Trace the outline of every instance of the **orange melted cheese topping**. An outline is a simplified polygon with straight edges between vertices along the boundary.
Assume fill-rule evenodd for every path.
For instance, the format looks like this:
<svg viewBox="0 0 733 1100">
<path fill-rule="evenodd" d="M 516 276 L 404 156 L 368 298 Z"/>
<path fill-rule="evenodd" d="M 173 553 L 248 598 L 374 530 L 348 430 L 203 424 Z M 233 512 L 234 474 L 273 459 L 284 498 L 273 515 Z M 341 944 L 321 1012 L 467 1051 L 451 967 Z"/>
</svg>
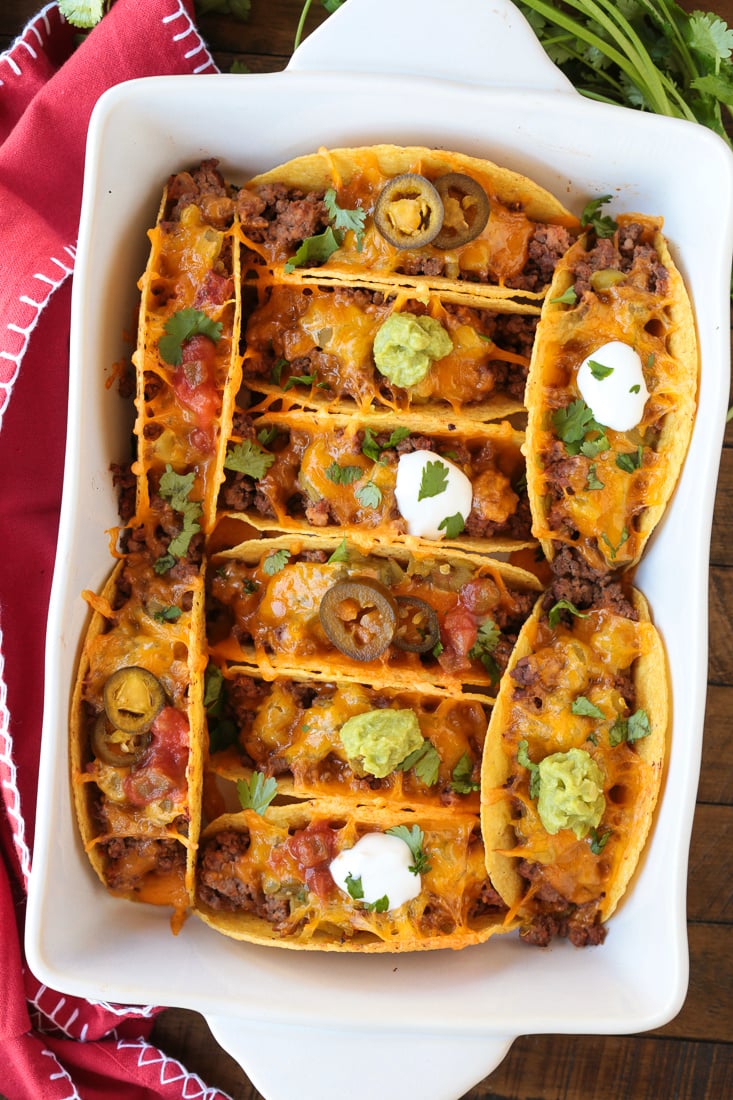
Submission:
<svg viewBox="0 0 733 1100">
<path fill-rule="evenodd" d="M 478 792 L 455 787 L 453 773 L 458 763 L 465 759 L 468 776 L 477 780 L 488 719 L 488 707 L 477 700 L 436 698 L 423 693 L 380 691 L 357 683 L 325 684 L 315 682 L 308 686 L 313 697 L 306 705 L 295 684 L 283 679 L 270 684 L 260 683 L 257 703 L 247 708 L 246 721 L 239 728 L 239 745 L 246 760 L 251 760 L 262 773 L 292 777 L 293 793 L 301 797 L 372 794 L 394 805 L 433 803 L 458 806 L 478 812 Z M 348 718 L 377 709 L 410 709 L 416 714 L 422 735 L 438 754 L 439 764 L 434 782 L 426 782 L 415 768 L 393 771 L 382 779 L 364 773 L 348 758 L 338 733 Z M 229 773 L 240 759 L 237 750 L 226 750 L 212 757 L 212 766 Z M 250 692 L 257 682 L 250 681 Z"/>
<path fill-rule="evenodd" d="M 166 222 L 150 231 L 152 250 L 147 274 L 143 282 L 144 349 L 137 354 L 138 385 L 136 433 L 140 442 L 136 470 L 142 495 L 138 509 L 143 512 L 153 491 L 146 480 L 152 474 L 158 479 L 169 464 L 179 473 L 192 471 L 196 474 L 192 498 L 202 501 L 205 515 L 211 517 L 218 485 L 215 478 L 225 388 L 231 367 L 236 309 L 233 231 L 219 231 L 203 221 L 199 207 L 193 204 L 184 208 L 179 222 Z M 204 358 L 194 357 L 177 365 L 162 358 L 158 342 L 165 336 L 167 323 L 184 309 L 196 309 L 221 326 L 221 333 Z"/>
<path fill-rule="evenodd" d="M 273 902 L 286 902 L 288 912 L 274 921 L 277 932 L 303 943 L 324 932 L 329 939 L 358 936 L 364 940 L 380 940 L 398 945 L 419 945 L 431 940 L 457 937 L 463 946 L 490 923 L 497 923 L 497 910 L 488 912 L 483 896 L 489 886 L 477 818 L 472 815 L 456 813 L 451 822 L 409 818 L 408 829 L 417 823 L 424 833 L 422 848 L 430 866 L 421 876 L 420 895 L 400 907 L 382 912 L 371 911 L 336 886 L 327 868 L 332 857 L 352 846 L 375 825 L 365 825 L 349 813 L 335 820 L 315 813 L 305 829 L 295 830 L 276 825 L 249 810 L 243 813 L 249 840 L 248 850 L 225 864 L 225 875 L 244 885 L 240 897 L 259 900 L 259 911 L 271 909 Z M 201 844 L 206 853 L 207 840 Z"/>
<path fill-rule="evenodd" d="M 250 315 L 246 329 L 246 349 L 243 364 L 244 379 L 256 390 L 281 392 L 284 386 L 294 387 L 293 394 L 302 397 L 304 384 L 314 397 L 335 399 L 350 398 L 363 410 L 373 405 L 402 409 L 450 405 L 456 413 L 466 406 L 488 401 L 502 391 L 496 377 L 503 377 L 507 365 L 521 372 L 528 368 L 528 358 L 498 346 L 487 333 L 487 322 L 480 312 L 468 307 L 446 308 L 434 294 L 424 305 L 402 296 L 382 301 L 367 301 L 344 290 L 284 284 L 270 286 L 265 300 Z M 432 363 L 423 380 L 406 390 L 389 383 L 374 366 L 373 347 L 375 334 L 391 313 L 405 309 L 411 312 L 426 312 L 440 322 L 453 342 L 453 351 Z M 311 365 L 307 376 L 296 366 L 299 358 L 307 355 Z M 276 386 L 272 385 L 273 363 L 278 363 Z M 312 383 L 290 381 L 315 374 Z"/>
<path fill-rule="evenodd" d="M 680 394 L 680 365 L 669 350 L 669 341 L 677 329 L 671 314 L 676 300 L 672 289 L 662 295 L 640 286 L 633 270 L 622 282 L 600 293 L 585 293 L 578 308 L 558 308 L 546 312 L 542 322 L 542 388 L 537 399 L 539 408 L 546 410 L 536 435 L 535 457 L 540 481 L 537 496 L 544 498 L 544 513 L 536 516 L 533 532 L 541 540 L 552 539 L 579 547 L 596 569 L 621 568 L 638 559 L 645 536 L 644 517 L 647 510 L 665 504 L 669 494 L 668 452 L 671 442 L 664 431 L 666 419 L 678 409 Z M 569 455 L 553 423 L 552 414 L 580 399 L 576 372 L 585 358 L 610 341 L 619 341 L 635 349 L 639 356 L 649 396 L 638 426 L 626 432 L 603 428 L 609 446 L 597 453 Z M 559 486 L 554 471 L 557 460 L 563 464 Z M 602 420 L 602 412 L 596 412 L 596 420 Z"/>
<path fill-rule="evenodd" d="M 572 904 L 602 903 L 605 886 L 617 876 L 619 866 L 634 840 L 637 824 L 637 809 L 642 814 L 647 804 L 645 794 L 652 780 L 652 766 L 644 761 L 633 744 L 623 741 L 614 745 L 611 730 L 617 719 L 629 716 L 627 702 L 623 695 L 623 678 L 651 644 L 651 623 L 628 620 L 607 610 L 590 611 L 586 618 L 574 618 L 572 630 L 560 624 L 551 631 L 546 620 L 536 623 L 529 664 L 534 675 L 528 689 L 514 688 L 503 736 L 503 750 L 514 761 L 511 791 L 521 811 L 515 822 L 518 844 L 506 854 L 540 865 L 539 881 L 550 885 Z M 530 760 L 536 764 L 550 754 L 576 748 L 585 750 L 599 766 L 604 778 L 605 811 L 597 829 L 597 836 L 609 835 L 601 851 L 594 854 L 591 836 L 578 840 L 571 829 L 560 829 L 554 836 L 546 832 L 529 792 L 530 771 L 516 763 L 517 745 L 525 739 Z M 572 713 L 573 702 L 581 696 L 604 713 L 602 719 Z"/>
</svg>

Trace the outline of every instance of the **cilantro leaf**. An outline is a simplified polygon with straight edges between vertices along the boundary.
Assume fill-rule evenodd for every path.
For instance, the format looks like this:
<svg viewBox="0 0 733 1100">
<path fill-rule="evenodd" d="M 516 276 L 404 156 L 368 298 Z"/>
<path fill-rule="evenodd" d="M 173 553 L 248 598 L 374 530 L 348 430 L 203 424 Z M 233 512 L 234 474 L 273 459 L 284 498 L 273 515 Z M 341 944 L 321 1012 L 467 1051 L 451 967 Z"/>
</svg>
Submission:
<svg viewBox="0 0 733 1100">
<path fill-rule="evenodd" d="M 531 761 L 528 754 L 528 742 L 525 740 L 520 740 L 517 746 L 517 763 L 528 769 L 530 773 L 530 777 L 529 794 L 531 799 L 535 799 L 539 796 L 540 780 L 539 766 Z"/>
<path fill-rule="evenodd" d="M 243 809 L 251 809 L 258 814 L 262 815 L 277 793 L 277 782 L 273 777 L 265 778 L 260 772 L 254 772 L 248 783 L 244 780 L 237 780 L 236 787 L 240 803 Z"/>
<path fill-rule="evenodd" d="M 581 444 L 587 434 L 592 431 L 598 431 L 603 437 L 603 426 L 596 421 L 591 410 L 581 398 L 577 398 L 567 406 L 556 409 L 551 418 L 552 423 L 559 438 L 565 445 L 567 451 L 571 454 L 578 454 L 581 449 Z"/>
<path fill-rule="evenodd" d="M 585 716 L 601 719 L 605 717 L 604 713 L 584 696 L 577 696 L 571 705 L 571 712 L 576 715 Z"/>
<path fill-rule="evenodd" d="M 459 511 L 452 516 L 446 517 L 438 524 L 438 530 L 445 530 L 446 538 L 453 539 L 458 537 L 465 530 L 465 519 Z"/>
<path fill-rule="evenodd" d="M 613 218 L 608 215 L 599 214 L 600 207 L 613 199 L 611 194 L 607 194 L 588 202 L 581 213 L 581 225 L 585 227 L 589 226 L 594 229 L 598 237 L 609 238 L 613 236 L 618 227 Z"/>
<path fill-rule="evenodd" d="M 445 491 L 447 487 L 449 468 L 439 460 L 427 462 L 423 470 L 417 501 L 439 495 Z"/>
<path fill-rule="evenodd" d="M 167 320 L 164 326 L 165 335 L 160 338 L 158 346 L 161 357 L 165 362 L 178 366 L 182 361 L 182 345 L 193 336 L 200 334 L 207 336 L 216 344 L 220 338 L 223 326 L 221 322 L 214 321 L 203 312 L 193 308 L 186 308 L 175 313 Z"/>
<path fill-rule="evenodd" d="M 162 497 L 167 500 L 175 511 L 182 512 L 189 506 L 189 495 L 194 486 L 195 475 L 192 471 L 187 474 L 179 474 L 167 463 L 165 472 L 161 476 L 159 484 L 159 492 Z"/>
<path fill-rule="evenodd" d="M 348 563 L 349 559 L 349 555 L 345 535 L 339 544 L 328 559 L 328 563 Z"/>
<path fill-rule="evenodd" d="M 394 448 L 398 443 L 410 436 L 410 430 L 404 427 L 400 427 L 394 430 L 386 443 L 382 444 L 378 443 L 375 435 L 372 429 L 367 427 L 364 433 L 364 439 L 362 443 L 362 452 L 369 458 L 376 462 L 380 461 L 382 451 Z"/>
<path fill-rule="evenodd" d="M 439 774 L 440 756 L 430 740 L 425 739 L 422 744 L 414 750 L 397 766 L 397 770 L 404 772 L 414 768 L 416 776 L 427 786 L 433 786 L 437 782 Z"/>
<path fill-rule="evenodd" d="M 288 378 L 283 387 L 283 391 L 285 392 L 297 385 L 311 385 L 316 381 L 317 375 L 315 372 L 310 374 L 296 375 L 292 375 Z"/>
<path fill-rule="evenodd" d="M 378 486 L 370 479 L 364 486 L 360 487 L 355 490 L 355 495 L 360 504 L 364 507 L 378 508 L 382 501 L 382 492 Z"/>
<path fill-rule="evenodd" d="M 589 359 L 588 362 L 589 367 L 592 377 L 597 380 L 602 380 L 609 376 L 613 373 L 614 369 L 613 367 L 609 367 L 595 360 Z"/>
<path fill-rule="evenodd" d="M 355 900 L 362 900 L 364 896 L 364 893 L 361 876 L 354 877 L 350 872 L 346 875 L 345 884 L 349 895 Z"/>
<path fill-rule="evenodd" d="M 452 773 L 451 789 L 458 794 L 467 794 L 480 790 L 480 785 L 472 780 L 473 766 L 473 761 L 468 753 L 464 753 L 455 766 Z"/>
<path fill-rule="evenodd" d="M 202 513 L 201 503 L 187 499 L 192 489 L 195 476 L 193 472 L 183 475 L 176 473 L 168 463 L 159 483 L 159 493 L 182 518 L 182 527 L 180 532 L 170 540 L 167 555 L 157 561 L 154 566 L 156 572 L 162 573 L 167 571 L 176 561 L 171 562 L 165 569 L 162 564 L 165 559 L 178 559 L 185 555 L 193 536 L 201 530 L 198 521 Z"/>
<path fill-rule="evenodd" d="M 584 613 L 578 610 L 576 606 L 570 601 L 566 599 L 559 599 L 550 609 L 548 615 L 548 620 L 550 627 L 554 629 L 561 620 L 561 615 L 562 611 L 567 611 L 572 615 L 577 617 L 584 618 L 589 617 L 589 613 Z"/>
<path fill-rule="evenodd" d="M 237 741 L 238 733 L 237 727 L 232 719 L 226 716 L 224 712 L 226 701 L 225 681 L 221 669 L 216 665 L 210 662 L 205 672 L 204 685 L 204 699 L 209 737 L 209 752 L 214 753 L 223 750 Z"/>
<path fill-rule="evenodd" d="M 336 201 L 336 191 L 332 187 L 324 194 L 324 203 L 335 230 L 351 230 L 355 233 L 357 244 L 357 250 L 361 251 L 363 244 L 364 226 L 366 211 L 359 208 L 350 210 L 341 208 Z"/>
<path fill-rule="evenodd" d="M 550 304 L 560 304 L 573 305 L 577 304 L 578 298 L 577 293 L 572 285 L 567 288 L 563 294 L 557 297 L 550 299 Z"/>
<path fill-rule="evenodd" d="M 648 715 L 644 709 L 639 708 L 628 718 L 618 717 L 609 731 L 609 743 L 614 747 L 624 741 L 632 743 L 647 736 L 652 732 Z"/>
<path fill-rule="evenodd" d="M 595 464 L 591 464 L 588 470 L 586 486 L 587 490 L 602 490 L 606 485 L 597 477 Z"/>
<path fill-rule="evenodd" d="M 226 469 L 242 473 L 258 480 L 263 477 L 266 472 L 275 461 L 275 456 L 265 450 L 250 439 L 246 439 L 236 445 L 227 452 L 224 463 Z"/>
<path fill-rule="evenodd" d="M 593 855 L 599 855 L 603 850 L 612 834 L 612 830 L 608 829 L 604 833 L 600 834 L 596 827 L 592 827 L 589 833 L 590 841 L 590 849 Z"/>
<path fill-rule="evenodd" d="M 284 266 L 284 272 L 291 272 L 297 267 L 324 263 L 341 246 L 342 240 L 341 232 L 337 232 L 329 225 L 323 233 L 306 238 L 302 243 L 294 255 Z"/>
<path fill-rule="evenodd" d="M 169 605 L 154 611 L 152 617 L 159 622 L 176 622 L 180 617 L 182 613 L 182 609 L 175 605 Z"/>
<path fill-rule="evenodd" d="M 629 539 L 629 530 L 624 526 L 618 543 L 615 547 L 605 532 L 601 535 L 602 542 L 603 540 L 609 548 L 611 560 L 615 560 L 617 554 L 622 545 Z"/>
<path fill-rule="evenodd" d="M 615 462 L 616 466 L 626 472 L 631 473 L 643 466 L 643 446 L 639 444 L 636 452 L 630 452 L 620 453 L 616 455 Z"/>
<path fill-rule="evenodd" d="M 399 825 L 386 830 L 387 835 L 393 835 L 404 841 L 410 849 L 414 862 L 408 869 L 416 875 L 428 872 L 431 868 L 426 854 L 423 847 L 424 843 L 424 833 L 417 824 L 409 828 L 404 825 Z"/>
<path fill-rule="evenodd" d="M 287 563 L 291 555 L 289 551 L 285 549 L 280 549 L 270 553 L 264 560 L 262 566 L 263 570 L 268 576 L 272 576 L 283 569 Z"/>
<path fill-rule="evenodd" d="M 379 913 L 384 912 L 389 910 L 389 900 L 387 895 L 384 895 L 372 903 L 365 903 L 365 909 Z"/>
<path fill-rule="evenodd" d="M 364 475 L 364 470 L 359 466 L 342 466 L 334 460 L 325 471 L 326 477 L 335 484 L 340 485 L 348 485 L 353 483 Z"/>
<path fill-rule="evenodd" d="M 479 661 L 490 676 L 492 684 L 497 684 L 501 678 L 501 674 L 498 664 L 492 655 L 501 636 L 501 631 L 492 619 L 488 618 L 480 625 L 476 641 L 468 652 L 469 659 Z"/>
</svg>

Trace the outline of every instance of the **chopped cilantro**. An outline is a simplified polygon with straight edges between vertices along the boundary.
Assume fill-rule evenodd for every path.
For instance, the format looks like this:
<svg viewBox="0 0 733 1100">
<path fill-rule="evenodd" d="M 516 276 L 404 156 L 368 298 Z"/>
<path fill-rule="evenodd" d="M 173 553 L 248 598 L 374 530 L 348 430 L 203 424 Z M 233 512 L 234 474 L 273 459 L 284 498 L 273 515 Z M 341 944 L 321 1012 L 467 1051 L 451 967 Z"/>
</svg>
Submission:
<svg viewBox="0 0 733 1100">
<path fill-rule="evenodd" d="M 287 563 L 290 557 L 290 552 L 284 549 L 280 549 L 269 554 L 264 560 L 262 567 L 264 571 L 268 576 L 272 576 L 283 569 Z"/>
<path fill-rule="evenodd" d="M 472 780 L 473 766 L 473 761 L 468 753 L 464 753 L 455 766 L 452 773 L 451 789 L 458 794 L 467 794 L 480 790 L 480 785 Z"/>
<path fill-rule="evenodd" d="M 364 486 L 360 487 L 355 490 L 355 495 L 360 504 L 364 507 L 378 508 L 382 501 L 382 492 L 378 486 L 370 479 Z"/>
<path fill-rule="evenodd" d="M 249 439 L 246 439 L 236 445 L 227 452 L 224 463 L 226 469 L 242 473 L 258 480 L 263 477 L 266 472 L 275 461 L 275 456 L 266 451 L 256 443 Z"/>
<path fill-rule="evenodd" d="M 342 242 L 341 232 L 337 233 L 329 225 L 323 233 L 306 238 L 302 243 L 294 255 L 284 266 L 284 272 L 291 272 L 297 267 L 314 264 L 324 263 L 340 246 Z"/>
<path fill-rule="evenodd" d="M 404 427 L 400 427 L 394 430 L 385 444 L 379 444 L 371 428 L 367 427 L 364 433 L 364 439 L 362 443 L 362 451 L 365 456 L 376 462 L 380 461 L 382 452 L 386 450 L 394 448 L 398 443 L 407 438 L 410 434 L 410 430 Z"/>
<path fill-rule="evenodd" d="M 428 461 L 423 470 L 417 501 L 439 495 L 445 491 L 447 487 L 449 468 L 439 460 Z"/>
<path fill-rule="evenodd" d="M 202 513 L 202 508 L 199 502 L 189 500 L 188 496 L 192 489 L 195 476 L 193 472 L 183 475 L 176 473 L 168 463 L 159 483 L 159 493 L 182 518 L 182 529 L 169 543 L 167 555 L 157 561 L 154 566 L 156 572 L 164 573 L 175 564 L 175 560 L 166 566 L 161 564 L 171 558 L 180 559 L 187 551 L 192 537 L 201 530 L 198 521 Z"/>
<path fill-rule="evenodd" d="M 641 468 L 643 464 L 643 448 L 640 443 L 637 448 L 636 452 L 628 452 L 617 454 L 615 460 L 616 466 L 626 472 L 631 473 L 635 470 Z"/>
<path fill-rule="evenodd" d="M 158 558 L 153 564 L 153 570 L 158 575 L 162 575 L 169 571 L 176 563 L 176 559 L 172 554 L 168 553 Z"/>
<path fill-rule="evenodd" d="M 651 731 L 649 718 L 645 710 L 639 708 L 628 718 L 618 717 L 609 731 L 609 743 L 614 747 L 624 741 L 631 743 L 649 735 Z"/>
<path fill-rule="evenodd" d="M 240 803 L 243 809 L 250 809 L 258 814 L 262 815 L 277 793 L 277 782 L 273 777 L 265 778 L 260 772 L 254 772 L 248 783 L 244 780 L 237 780 L 236 787 Z"/>
<path fill-rule="evenodd" d="M 181 608 L 175 605 L 168 605 L 153 612 L 152 617 L 159 622 L 175 622 L 179 619 L 182 612 Z"/>
<path fill-rule="evenodd" d="M 501 632 L 496 624 L 492 619 L 488 618 L 480 625 L 476 641 L 467 654 L 470 660 L 479 660 L 490 676 L 492 684 L 498 683 L 501 675 L 499 667 L 495 659 L 492 655 L 501 636 Z"/>
<path fill-rule="evenodd" d="M 462 514 L 459 512 L 451 516 L 444 518 L 438 525 L 439 530 L 445 530 L 446 537 L 450 539 L 456 538 L 465 530 L 465 520 Z"/>
<path fill-rule="evenodd" d="M 349 895 L 355 900 L 362 900 L 364 896 L 364 893 L 361 876 L 354 877 L 350 872 L 346 875 L 345 884 Z"/>
<path fill-rule="evenodd" d="M 599 480 L 596 473 L 596 465 L 594 463 L 589 466 L 587 477 L 586 488 L 589 490 L 602 490 L 606 484 Z"/>
<path fill-rule="evenodd" d="M 184 343 L 193 336 L 200 334 L 207 336 L 215 343 L 220 339 L 222 328 L 222 323 L 211 320 L 207 315 L 198 309 L 186 308 L 175 313 L 167 320 L 164 326 L 164 334 L 159 341 L 159 353 L 164 361 L 178 367 L 182 361 L 182 348 Z"/>
<path fill-rule="evenodd" d="M 209 752 L 215 753 L 224 749 L 236 742 L 238 733 L 237 728 L 233 720 L 225 715 L 226 693 L 225 682 L 221 669 L 211 662 L 206 669 L 204 681 L 204 705 L 206 712 L 209 740 Z"/>
<path fill-rule="evenodd" d="M 539 796 L 540 780 L 539 766 L 531 761 L 528 754 L 528 742 L 525 740 L 520 740 L 517 746 L 517 763 L 528 769 L 530 773 L 530 779 L 529 792 L 530 798 L 535 799 Z"/>
<path fill-rule="evenodd" d="M 597 361 L 591 359 L 587 361 L 592 377 L 597 380 L 603 380 L 612 374 L 614 370 L 614 367 L 609 367 Z"/>
<path fill-rule="evenodd" d="M 439 774 L 440 756 L 431 741 L 425 739 L 422 744 L 415 749 L 399 764 L 397 769 L 404 772 L 414 768 L 416 776 L 427 786 L 433 786 L 437 782 Z"/>
<path fill-rule="evenodd" d="M 599 855 L 606 845 L 613 831 L 609 829 L 600 834 L 596 827 L 592 827 L 589 833 L 590 841 L 590 849 L 593 855 Z"/>
<path fill-rule="evenodd" d="M 387 895 L 384 895 L 372 903 L 365 903 L 365 907 L 367 910 L 379 913 L 388 911 L 389 907 L 389 900 Z"/>
<path fill-rule="evenodd" d="M 366 211 L 362 209 L 344 209 L 339 206 L 336 200 L 336 191 L 331 187 L 324 195 L 324 203 L 335 230 L 351 230 L 355 233 L 358 251 L 362 251 Z"/>
<path fill-rule="evenodd" d="M 554 629 L 561 620 L 561 615 L 562 611 L 566 611 L 575 617 L 587 618 L 589 613 L 583 613 L 570 601 L 566 599 L 561 599 L 554 604 L 550 609 L 548 615 L 548 620 L 550 627 Z"/>
<path fill-rule="evenodd" d="M 601 719 L 605 717 L 604 713 L 584 696 L 578 696 L 571 705 L 571 710 L 574 715 L 586 716 Z"/>
<path fill-rule="evenodd" d="M 283 387 L 283 391 L 285 392 L 297 385 L 311 385 L 316 381 L 317 375 L 315 372 L 310 374 L 297 375 L 293 375 L 288 378 Z"/>
<path fill-rule="evenodd" d="M 565 445 L 568 454 L 578 454 L 583 448 L 586 435 L 590 432 L 600 432 L 601 441 L 605 439 L 603 426 L 596 421 L 591 410 L 582 399 L 578 398 L 567 406 L 556 409 L 552 416 L 552 423 L 558 436 Z M 590 441 L 595 447 L 600 441 Z"/>
<path fill-rule="evenodd" d="M 257 438 L 260 444 L 264 447 L 269 446 L 277 436 L 279 430 L 277 426 L 269 426 L 271 427 L 261 429 L 257 434 Z"/>
<path fill-rule="evenodd" d="M 346 538 L 344 537 L 328 559 L 328 563 L 348 563 L 349 559 L 349 555 L 347 547 Z"/>
<path fill-rule="evenodd" d="M 612 195 L 608 194 L 588 202 L 581 213 L 581 225 L 585 227 L 590 226 L 596 233 L 599 238 L 611 238 L 618 227 L 616 222 L 608 215 L 601 215 L 599 211 L 601 206 L 611 201 Z"/>
<path fill-rule="evenodd" d="M 601 538 L 609 548 L 611 560 L 615 560 L 617 554 L 622 545 L 628 540 L 629 536 L 628 528 L 624 527 L 621 534 L 618 544 L 614 546 L 606 533 L 602 533 Z"/>
<path fill-rule="evenodd" d="M 630 387 L 628 392 L 634 394 L 639 394 L 641 386 L 638 382 Z"/>
<path fill-rule="evenodd" d="M 550 300 L 550 304 L 561 304 L 574 305 L 577 303 L 578 297 L 574 288 L 572 285 L 567 288 L 563 294 Z"/>
<path fill-rule="evenodd" d="M 399 825 L 386 830 L 387 835 L 397 836 L 407 844 L 412 854 L 414 862 L 408 869 L 416 875 L 428 872 L 431 868 L 426 854 L 423 847 L 424 841 L 424 835 L 422 830 L 418 825 L 414 825 L 410 828 L 404 825 Z"/>
<path fill-rule="evenodd" d="M 289 366 L 289 361 L 281 357 L 276 360 L 271 369 L 270 375 L 270 379 L 273 384 L 279 385 L 281 381 L 282 371 Z"/>
<path fill-rule="evenodd" d="M 326 477 L 335 484 L 344 485 L 350 485 L 364 475 L 364 470 L 359 466 L 342 466 L 334 460 L 325 471 Z"/>
</svg>

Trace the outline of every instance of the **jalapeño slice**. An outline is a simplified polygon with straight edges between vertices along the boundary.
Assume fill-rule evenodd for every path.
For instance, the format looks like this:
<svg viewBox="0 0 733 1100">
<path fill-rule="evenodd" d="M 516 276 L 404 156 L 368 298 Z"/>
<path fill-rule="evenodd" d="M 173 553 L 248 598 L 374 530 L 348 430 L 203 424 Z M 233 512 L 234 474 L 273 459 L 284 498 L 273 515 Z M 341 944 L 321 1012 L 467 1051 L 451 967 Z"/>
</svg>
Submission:
<svg viewBox="0 0 733 1100">
<path fill-rule="evenodd" d="M 379 232 L 389 243 L 399 249 L 417 248 L 430 243 L 440 231 L 443 221 L 443 204 L 440 196 L 434 185 L 423 176 L 413 173 L 405 173 L 390 180 L 381 191 L 374 210 L 374 221 Z"/>
<path fill-rule="evenodd" d="M 106 764 L 116 767 L 130 767 L 141 758 L 148 746 L 151 736 L 149 730 L 135 733 L 128 733 L 115 729 L 108 721 L 103 711 L 96 719 L 91 736 L 91 749 L 96 758 Z"/>
<path fill-rule="evenodd" d="M 105 681 L 103 695 L 104 707 L 108 721 L 115 729 L 132 734 L 143 733 L 150 729 L 156 717 L 165 704 L 165 692 L 159 680 L 146 669 L 138 666 L 127 666 L 117 670 Z"/>
<path fill-rule="evenodd" d="M 321 624 L 325 633 L 334 646 L 347 656 L 359 661 L 370 661 L 381 655 L 392 642 L 397 620 L 397 606 L 394 598 L 386 587 L 376 579 L 366 576 L 358 576 L 338 581 L 327 590 L 321 602 L 319 612 Z"/>
<path fill-rule="evenodd" d="M 394 646 L 403 651 L 421 654 L 431 651 L 440 639 L 440 629 L 436 611 L 425 601 L 413 596 L 398 596 L 397 601 L 397 625 L 393 641 Z"/>
</svg>

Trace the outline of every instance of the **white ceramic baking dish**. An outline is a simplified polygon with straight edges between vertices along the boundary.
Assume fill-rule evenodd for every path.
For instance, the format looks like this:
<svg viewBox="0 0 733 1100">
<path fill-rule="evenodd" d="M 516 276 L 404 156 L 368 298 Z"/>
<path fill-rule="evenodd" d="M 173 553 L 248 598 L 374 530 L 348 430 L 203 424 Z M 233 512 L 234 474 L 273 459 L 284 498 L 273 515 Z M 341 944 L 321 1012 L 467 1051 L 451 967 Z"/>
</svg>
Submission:
<svg viewBox="0 0 733 1100">
<path fill-rule="evenodd" d="M 201 1011 L 268 1100 L 335 1100 L 343 1095 L 455 1100 L 499 1063 L 514 1037 L 531 1032 L 627 1033 L 659 1026 L 677 1014 L 686 993 L 688 968 L 685 914 L 687 856 L 699 769 L 707 672 L 707 571 L 712 509 L 729 383 L 727 289 L 731 263 L 733 160 L 723 142 L 699 126 L 584 101 L 551 64 L 514 6 L 497 0 L 351 0 L 297 51 L 287 72 L 268 75 L 162 78 L 116 86 L 100 100 L 90 125 L 82 217 L 74 282 L 68 445 L 59 545 L 49 616 L 42 758 L 26 944 L 31 969 L 50 987 L 98 1000 L 188 1007 Z M 562 943 L 545 950 L 526 948 L 512 935 L 461 952 L 359 957 L 278 951 L 230 941 L 193 919 L 173 938 L 163 912 L 110 899 L 91 872 L 76 835 L 67 780 L 67 715 L 74 668 L 87 614 L 80 590 L 99 586 L 109 565 L 106 530 L 117 521 L 108 463 L 126 453 L 130 433 L 118 398 L 106 385 L 114 361 L 129 353 L 120 336 L 129 321 L 162 183 L 170 172 L 212 154 L 238 179 L 319 147 L 382 142 L 443 146 L 486 157 L 529 174 L 580 211 L 590 197 L 613 194 L 612 212 L 631 210 L 660 214 L 695 303 L 701 350 L 700 412 L 679 489 L 637 575 L 667 646 L 673 689 L 673 724 L 663 797 L 642 866 L 602 948 L 579 950 Z"/>
</svg>

